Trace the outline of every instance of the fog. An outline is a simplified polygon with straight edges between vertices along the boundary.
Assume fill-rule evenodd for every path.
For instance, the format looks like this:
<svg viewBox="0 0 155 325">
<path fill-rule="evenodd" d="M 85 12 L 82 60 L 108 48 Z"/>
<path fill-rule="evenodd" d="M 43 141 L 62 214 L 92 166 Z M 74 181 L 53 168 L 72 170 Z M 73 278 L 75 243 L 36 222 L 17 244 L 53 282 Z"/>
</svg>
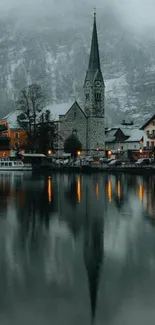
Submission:
<svg viewBox="0 0 155 325">
<path fill-rule="evenodd" d="M 68 22 L 72 21 L 71 14 L 75 14 L 75 19 L 81 15 L 81 23 L 83 23 L 82 21 L 86 15 L 91 17 L 93 10 L 94 4 L 96 7 L 96 9 L 100 16 L 103 12 L 108 8 L 115 13 L 122 23 L 131 28 L 138 31 L 142 31 L 147 28 L 154 28 L 155 26 L 154 11 L 155 13 L 155 1 L 153 0 L 99 0 L 93 1 L 95 0 L 64 0 L 0 0 L 0 15 L 14 15 L 14 14 L 20 18 L 25 16 L 28 19 L 40 17 L 51 16 L 51 18 L 54 16 L 61 17 L 67 15 Z"/>
</svg>

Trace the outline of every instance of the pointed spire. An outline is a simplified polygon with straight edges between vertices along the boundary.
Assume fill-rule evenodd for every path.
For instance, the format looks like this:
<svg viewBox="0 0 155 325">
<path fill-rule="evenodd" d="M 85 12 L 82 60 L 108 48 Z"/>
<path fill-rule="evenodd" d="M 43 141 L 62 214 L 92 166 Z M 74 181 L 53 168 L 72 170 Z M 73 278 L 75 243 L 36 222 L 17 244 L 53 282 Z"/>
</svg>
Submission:
<svg viewBox="0 0 155 325">
<path fill-rule="evenodd" d="M 96 8 L 94 11 L 94 16 L 93 31 L 92 35 L 91 48 L 89 62 L 88 70 L 99 70 L 100 72 L 100 58 L 99 53 L 98 38 L 97 34 L 96 17 Z"/>
</svg>

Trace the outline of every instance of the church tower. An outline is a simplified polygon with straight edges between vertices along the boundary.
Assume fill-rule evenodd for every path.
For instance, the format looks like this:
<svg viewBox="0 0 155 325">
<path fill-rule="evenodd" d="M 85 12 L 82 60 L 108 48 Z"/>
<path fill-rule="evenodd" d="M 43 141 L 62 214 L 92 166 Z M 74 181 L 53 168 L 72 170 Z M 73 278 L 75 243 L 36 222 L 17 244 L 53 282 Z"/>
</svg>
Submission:
<svg viewBox="0 0 155 325">
<path fill-rule="evenodd" d="M 100 64 L 100 60 L 98 40 L 97 32 L 96 19 L 96 13 L 94 13 L 93 31 L 92 36 L 91 47 L 88 67 L 84 83 L 84 106 L 85 112 L 88 118 L 87 143 L 87 152 L 94 154 L 94 150 L 102 152 L 103 156 L 104 144 L 105 133 L 104 120 L 104 99 L 105 87 L 102 73 Z"/>
</svg>

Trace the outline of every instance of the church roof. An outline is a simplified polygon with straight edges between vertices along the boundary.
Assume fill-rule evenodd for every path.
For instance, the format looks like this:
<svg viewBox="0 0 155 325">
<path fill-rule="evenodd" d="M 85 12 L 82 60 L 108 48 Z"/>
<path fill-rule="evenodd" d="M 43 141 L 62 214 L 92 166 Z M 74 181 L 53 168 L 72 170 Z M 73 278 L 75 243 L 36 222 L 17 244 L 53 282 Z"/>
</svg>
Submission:
<svg viewBox="0 0 155 325">
<path fill-rule="evenodd" d="M 68 101 L 70 102 L 55 104 L 49 105 L 45 107 L 41 113 L 46 112 L 44 111 L 49 110 L 53 119 L 56 121 L 59 121 L 59 116 L 63 116 L 67 114 L 69 110 L 73 107 L 74 104 L 78 105 L 78 106 L 85 116 L 86 116 L 85 112 L 83 110 L 76 101 Z"/>
<path fill-rule="evenodd" d="M 99 53 L 98 38 L 97 33 L 96 18 L 96 14 L 94 14 L 94 20 L 93 29 L 91 45 L 91 49 L 90 53 L 89 64 L 88 69 L 91 70 L 100 70 L 100 58 Z"/>
<path fill-rule="evenodd" d="M 88 68 L 86 75 L 85 82 L 88 80 L 92 83 L 93 83 L 95 79 L 98 80 L 103 81 L 103 78 L 101 70 L 100 62 L 100 58 L 98 40 L 97 30 L 96 19 L 96 14 L 94 14 L 94 19 L 92 36 L 90 54 Z"/>
<path fill-rule="evenodd" d="M 46 106 L 41 113 L 46 112 L 44 111 L 49 110 L 53 119 L 56 121 L 60 120 L 59 119 L 60 114 L 61 115 L 65 115 L 73 104 L 75 102 L 71 101 L 70 101 L 63 103 L 53 104 Z"/>
</svg>

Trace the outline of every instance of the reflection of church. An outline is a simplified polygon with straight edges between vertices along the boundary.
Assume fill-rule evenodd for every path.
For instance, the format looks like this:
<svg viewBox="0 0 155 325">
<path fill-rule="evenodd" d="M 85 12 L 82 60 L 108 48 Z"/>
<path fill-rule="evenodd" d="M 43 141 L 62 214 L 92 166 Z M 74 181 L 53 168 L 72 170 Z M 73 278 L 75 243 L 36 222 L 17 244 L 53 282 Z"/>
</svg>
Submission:
<svg viewBox="0 0 155 325">
<path fill-rule="evenodd" d="M 92 38 L 90 54 L 88 68 L 87 70 L 83 88 L 84 92 L 84 108 L 80 107 L 76 100 L 73 105 L 64 113 L 59 112 L 59 120 L 58 125 L 60 137 L 58 147 L 63 150 L 64 144 L 65 139 L 73 133 L 75 133 L 79 139 L 82 144 L 83 150 L 88 153 L 92 153 L 97 151 L 103 154 L 104 146 L 105 131 L 104 120 L 105 113 L 104 100 L 104 95 L 105 89 L 103 77 L 101 69 L 100 60 L 98 41 L 96 21 L 96 14 L 94 14 L 94 20 Z"/>
</svg>

